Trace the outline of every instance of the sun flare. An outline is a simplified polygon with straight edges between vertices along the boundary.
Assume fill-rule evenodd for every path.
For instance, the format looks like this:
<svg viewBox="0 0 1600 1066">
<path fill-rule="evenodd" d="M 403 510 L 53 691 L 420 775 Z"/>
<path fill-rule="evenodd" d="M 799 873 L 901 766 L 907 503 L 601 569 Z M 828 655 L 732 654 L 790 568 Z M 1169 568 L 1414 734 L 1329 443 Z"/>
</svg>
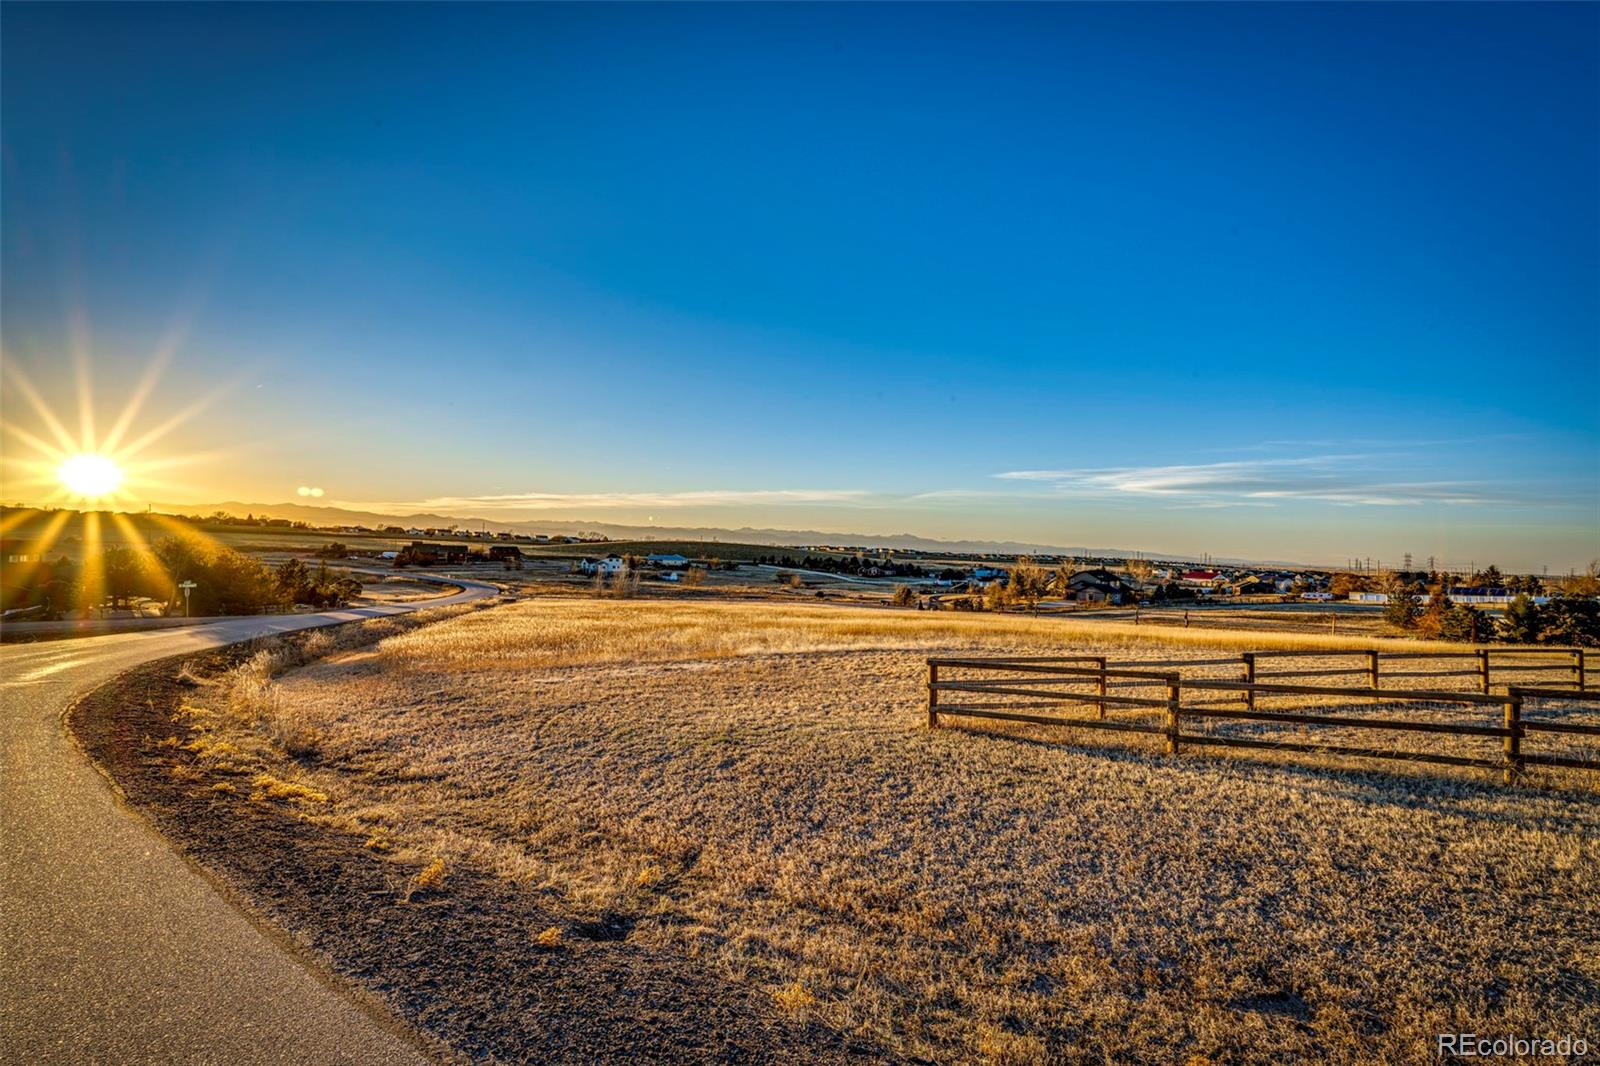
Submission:
<svg viewBox="0 0 1600 1066">
<path fill-rule="evenodd" d="M 62 486 L 75 496 L 88 500 L 93 500 L 112 495 L 124 481 L 125 474 L 114 460 L 104 455 L 89 453 L 72 455 L 57 468 L 57 476 Z"/>
</svg>

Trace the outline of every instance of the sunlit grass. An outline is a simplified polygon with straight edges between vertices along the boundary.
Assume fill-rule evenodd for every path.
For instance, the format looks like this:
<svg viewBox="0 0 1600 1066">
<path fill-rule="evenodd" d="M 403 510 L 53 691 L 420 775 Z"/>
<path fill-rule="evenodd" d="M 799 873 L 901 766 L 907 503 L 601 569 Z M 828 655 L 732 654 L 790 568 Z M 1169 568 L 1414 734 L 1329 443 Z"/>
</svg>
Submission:
<svg viewBox="0 0 1600 1066">
<path fill-rule="evenodd" d="M 195 690 L 218 715 L 189 717 L 334 798 L 300 813 L 394 863 L 401 886 L 436 861 L 505 878 L 573 922 L 628 914 L 634 942 L 763 990 L 776 1010 L 812 1016 L 848 1034 L 924 1060 L 1034 1063 L 1128 1061 L 1401 1061 L 1438 1031 L 1592 1031 L 1600 1022 L 1600 957 L 1592 948 L 1600 831 L 1589 793 L 1502 788 L 1468 772 L 1284 759 L 1162 755 L 1159 743 L 1028 728 L 926 730 L 922 683 L 928 654 L 1084 652 L 1151 661 L 1205 648 L 1370 646 L 1370 641 L 1156 629 L 1009 616 L 967 616 L 791 604 L 536 599 L 393 634 L 372 649 L 330 638 L 325 661 L 286 673 L 300 658 L 267 651 L 228 684 Z M 318 760 L 294 765 L 277 739 L 291 728 L 315 728 L 324 739 Z M 538 937 L 559 946 L 559 925 Z"/>
<path fill-rule="evenodd" d="M 1016 641 L 1065 650 L 1085 640 L 1113 647 L 1164 647 L 1235 649 L 1349 649 L 1379 647 L 1395 650 L 1443 650 L 1451 646 L 1418 641 L 1172 628 L 1099 621 L 1076 622 L 1058 618 L 842 607 L 802 603 L 603 601 L 587 598 L 543 597 L 387 642 L 382 651 L 388 661 L 433 669 L 503 671 L 607 661 L 647 662 L 680 659 L 714 659 L 757 654 L 930 646 L 953 641 Z"/>
</svg>

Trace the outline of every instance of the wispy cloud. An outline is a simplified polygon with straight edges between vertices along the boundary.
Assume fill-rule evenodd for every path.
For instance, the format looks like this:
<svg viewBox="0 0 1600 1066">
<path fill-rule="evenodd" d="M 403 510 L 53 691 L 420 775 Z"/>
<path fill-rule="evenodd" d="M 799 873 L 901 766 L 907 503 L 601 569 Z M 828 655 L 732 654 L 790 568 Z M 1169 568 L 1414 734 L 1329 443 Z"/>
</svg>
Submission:
<svg viewBox="0 0 1600 1066">
<path fill-rule="evenodd" d="M 1508 495 L 1470 481 L 1397 479 L 1383 476 L 1386 457 L 1368 454 L 1331 454 L 1301 457 L 1236 460 L 1202 464 L 1104 468 L 1016 470 L 994 475 L 1003 480 L 1044 483 L 1061 496 L 1115 498 L 1121 496 L 1163 497 L 1192 506 L 1258 506 L 1279 501 L 1302 500 L 1353 506 L 1405 506 L 1427 504 L 1466 506 L 1509 502 Z"/>
<path fill-rule="evenodd" d="M 584 493 L 532 492 L 505 494 L 435 497 L 410 501 L 342 502 L 338 505 L 386 512 L 405 513 L 427 511 L 523 511 L 661 509 L 700 507 L 819 504 L 865 504 L 875 495 L 864 490 L 830 489 L 775 489 L 771 490 L 702 490 L 671 492 L 620 492 Z"/>
</svg>

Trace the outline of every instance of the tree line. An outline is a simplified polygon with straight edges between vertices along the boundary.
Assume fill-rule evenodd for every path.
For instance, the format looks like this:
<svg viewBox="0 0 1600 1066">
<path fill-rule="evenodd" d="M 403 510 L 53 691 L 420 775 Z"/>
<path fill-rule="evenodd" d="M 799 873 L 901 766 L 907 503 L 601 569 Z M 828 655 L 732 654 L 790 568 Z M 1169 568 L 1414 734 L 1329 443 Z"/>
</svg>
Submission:
<svg viewBox="0 0 1600 1066">
<path fill-rule="evenodd" d="M 136 600 L 149 599 L 165 603 L 169 614 L 183 611 L 182 581 L 194 582 L 188 600 L 190 614 L 201 616 L 253 613 L 270 606 L 310 605 L 321 608 L 341 606 L 361 593 L 362 584 L 347 574 L 330 573 L 324 561 L 314 569 L 295 559 L 275 569 L 226 546 L 193 537 L 169 537 L 147 549 L 111 544 L 77 562 L 66 557 L 10 569 L 6 578 L 6 608 L 37 607 L 36 617 L 49 619 L 102 606 L 126 607 Z"/>
<path fill-rule="evenodd" d="M 880 576 L 923 578 L 933 576 L 928 569 L 912 563 L 900 563 L 888 558 L 877 559 L 865 556 L 807 555 L 799 559 L 786 555 L 763 555 L 756 558 L 756 564 L 857 576 L 861 576 L 870 570 L 876 570 Z M 946 570 L 942 576 L 948 575 L 950 580 L 958 580 L 966 576 L 961 570 Z"/>
<path fill-rule="evenodd" d="M 1554 582 L 1549 601 L 1539 605 L 1523 584 L 1499 618 L 1470 604 L 1452 601 L 1445 579 L 1437 580 L 1430 588 L 1410 575 L 1395 573 L 1386 576 L 1379 589 L 1388 596 L 1383 616 L 1390 625 L 1419 637 L 1466 643 L 1554 644 L 1572 646 L 1600 646 L 1600 572 L 1600 567 L 1592 564 L 1586 575 Z"/>
</svg>

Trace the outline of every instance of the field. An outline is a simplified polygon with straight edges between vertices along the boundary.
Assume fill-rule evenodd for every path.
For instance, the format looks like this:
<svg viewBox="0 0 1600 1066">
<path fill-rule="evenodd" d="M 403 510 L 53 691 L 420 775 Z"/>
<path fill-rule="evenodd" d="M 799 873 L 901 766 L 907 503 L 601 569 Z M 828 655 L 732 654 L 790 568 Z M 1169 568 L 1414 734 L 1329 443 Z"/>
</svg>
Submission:
<svg viewBox="0 0 1600 1066">
<path fill-rule="evenodd" d="M 195 692 L 186 710 L 188 773 L 240 807 L 283 806 L 295 819 L 383 856 L 403 884 L 443 883 L 449 870 L 485 872 L 556 913 L 551 944 L 579 929 L 617 929 L 619 940 L 762 991 L 775 1011 L 804 1016 L 888 1056 L 974 1062 L 1423 1062 L 1438 1032 L 1600 1036 L 1600 792 L 1580 779 L 1509 790 L 1474 772 L 1218 756 L 1163 757 L 1157 744 L 1013 728 L 926 730 L 924 660 L 930 655 L 1090 653 L 1149 660 L 1211 648 L 1329 646 L 1341 641 L 1306 637 L 772 603 L 538 597 L 409 629 L 367 646 L 320 634 L 302 652 L 266 652 Z"/>
</svg>

